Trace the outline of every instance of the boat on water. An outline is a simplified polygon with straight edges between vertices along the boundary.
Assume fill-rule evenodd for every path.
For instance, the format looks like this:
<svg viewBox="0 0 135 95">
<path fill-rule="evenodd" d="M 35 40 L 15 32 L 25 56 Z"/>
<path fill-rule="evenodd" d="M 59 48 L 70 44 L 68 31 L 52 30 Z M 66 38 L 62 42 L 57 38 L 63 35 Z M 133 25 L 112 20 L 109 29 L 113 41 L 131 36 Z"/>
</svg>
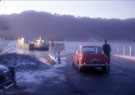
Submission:
<svg viewBox="0 0 135 95">
<path fill-rule="evenodd" d="M 48 51 L 49 49 L 49 42 L 48 41 L 44 41 L 41 37 L 39 39 L 34 41 L 35 42 L 28 42 L 27 40 L 27 42 L 23 39 L 25 38 L 20 38 L 18 39 L 18 43 L 16 45 L 17 48 L 25 49 L 32 50 L 39 50 Z"/>
<path fill-rule="evenodd" d="M 39 39 L 34 42 L 34 49 L 37 50 L 48 50 L 49 48 L 49 42 L 47 41 L 42 40 L 41 36 Z"/>
</svg>

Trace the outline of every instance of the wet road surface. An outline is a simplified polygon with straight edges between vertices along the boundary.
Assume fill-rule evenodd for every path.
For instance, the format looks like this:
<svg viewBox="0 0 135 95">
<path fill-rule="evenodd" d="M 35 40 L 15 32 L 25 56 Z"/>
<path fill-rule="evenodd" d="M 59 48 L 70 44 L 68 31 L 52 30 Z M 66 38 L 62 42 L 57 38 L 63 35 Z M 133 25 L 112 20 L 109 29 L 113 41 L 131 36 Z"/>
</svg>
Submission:
<svg viewBox="0 0 135 95">
<path fill-rule="evenodd" d="M 113 56 L 112 57 L 111 63 L 110 70 L 103 72 L 102 70 L 98 69 L 92 69 L 84 72 L 80 72 L 76 69 L 77 68 L 72 66 L 72 55 L 70 54 L 64 54 L 62 57 L 62 63 L 57 65 L 54 65 L 51 67 L 55 74 L 53 76 L 45 78 L 41 76 L 40 77 L 42 78 L 42 82 L 38 84 L 28 84 L 31 85 L 32 89 L 28 89 L 22 88 L 21 87 L 17 89 L 12 89 L 6 92 L 6 95 L 135 95 L 135 62 L 133 61 L 120 58 Z"/>
</svg>

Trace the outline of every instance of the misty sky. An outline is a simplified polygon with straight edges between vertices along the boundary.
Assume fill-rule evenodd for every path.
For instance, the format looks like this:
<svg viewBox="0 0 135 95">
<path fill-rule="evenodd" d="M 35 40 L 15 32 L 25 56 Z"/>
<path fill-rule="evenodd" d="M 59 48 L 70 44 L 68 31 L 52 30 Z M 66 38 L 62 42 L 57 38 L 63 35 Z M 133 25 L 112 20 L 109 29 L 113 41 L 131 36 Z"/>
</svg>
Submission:
<svg viewBox="0 0 135 95">
<path fill-rule="evenodd" d="M 62 14 L 60 15 L 67 14 L 77 16 L 85 16 L 93 18 L 99 18 L 97 17 L 106 18 L 118 18 L 122 19 L 131 18 L 135 18 L 135 1 L 1 1 L 0 4 L 0 14 L 6 14 L 17 13 L 21 13 L 21 12 L 29 10 L 42 11 L 53 13 Z"/>
</svg>

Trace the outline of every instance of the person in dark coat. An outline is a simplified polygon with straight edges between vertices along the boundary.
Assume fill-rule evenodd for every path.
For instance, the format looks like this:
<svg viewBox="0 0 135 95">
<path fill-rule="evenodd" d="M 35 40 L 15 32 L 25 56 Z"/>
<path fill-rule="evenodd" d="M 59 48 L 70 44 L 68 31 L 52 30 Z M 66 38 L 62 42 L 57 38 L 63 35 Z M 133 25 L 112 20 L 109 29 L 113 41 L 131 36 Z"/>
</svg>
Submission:
<svg viewBox="0 0 135 95">
<path fill-rule="evenodd" d="M 105 44 L 104 42 L 103 49 L 104 53 L 108 58 L 110 64 L 110 57 L 111 47 L 107 42 L 107 40 L 104 40 Z"/>
</svg>

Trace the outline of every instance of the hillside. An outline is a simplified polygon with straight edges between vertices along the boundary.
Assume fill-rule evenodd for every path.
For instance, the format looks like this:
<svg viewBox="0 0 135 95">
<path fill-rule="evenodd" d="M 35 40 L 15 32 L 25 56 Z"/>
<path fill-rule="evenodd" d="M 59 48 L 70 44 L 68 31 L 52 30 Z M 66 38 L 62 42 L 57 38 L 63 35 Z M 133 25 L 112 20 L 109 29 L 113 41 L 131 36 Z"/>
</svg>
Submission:
<svg viewBox="0 0 135 95">
<path fill-rule="evenodd" d="M 0 15 L 0 37 L 7 39 L 16 39 L 19 37 L 24 37 L 29 40 L 32 40 L 37 38 L 40 36 L 41 36 L 45 39 L 50 40 L 102 40 L 106 39 L 111 40 L 135 40 L 135 36 L 134 38 L 135 32 L 135 18 L 127 19 L 123 20 L 119 19 L 107 19 L 97 18 L 79 17 L 75 17 L 71 15 L 65 15 L 53 14 L 45 12 L 27 11 L 26 11 L 19 14 L 4 15 Z"/>
</svg>

